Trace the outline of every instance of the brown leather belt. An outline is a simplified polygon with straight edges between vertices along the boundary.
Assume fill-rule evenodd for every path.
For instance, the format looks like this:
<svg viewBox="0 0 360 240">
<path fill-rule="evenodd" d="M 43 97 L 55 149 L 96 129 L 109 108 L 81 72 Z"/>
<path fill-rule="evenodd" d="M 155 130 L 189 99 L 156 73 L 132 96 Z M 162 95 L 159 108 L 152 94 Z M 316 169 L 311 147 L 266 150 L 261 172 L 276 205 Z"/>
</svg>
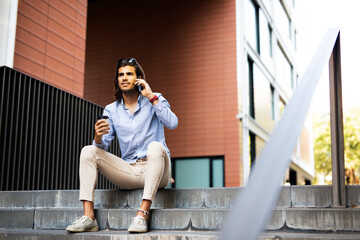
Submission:
<svg viewBox="0 0 360 240">
<path fill-rule="evenodd" d="M 136 161 L 139 162 L 146 162 L 147 160 L 147 158 L 140 158 Z"/>
</svg>

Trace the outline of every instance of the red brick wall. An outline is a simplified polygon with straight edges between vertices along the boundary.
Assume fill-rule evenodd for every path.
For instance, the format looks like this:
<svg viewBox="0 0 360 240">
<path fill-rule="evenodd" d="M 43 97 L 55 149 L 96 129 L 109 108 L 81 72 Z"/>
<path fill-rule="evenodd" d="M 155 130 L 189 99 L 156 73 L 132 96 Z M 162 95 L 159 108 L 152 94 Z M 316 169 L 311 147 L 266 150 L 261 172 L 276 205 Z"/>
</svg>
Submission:
<svg viewBox="0 0 360 240">
<path fill-rule="evenodd" d="M 239 122 L 236 118 L 237 111 L 236 62 L 236 36 L 235 1 L 227 0 L 167 1 L 169 0 L 152 1 L 138 0 L 135 5 L 132 1 L 107 0 L 109 1 L 90 1 L 88 9 L 87 47 L 86 56 L 85 79 L 85 98 L 104 106 L 113 101 L 113 78 L 115 73 L 116 59 L 121 58 L 135 57 L 140 63 L 145 71 L 147 80 L 154 91 L 163 93 L 170 103 L 173 110 L 179 118 L 179 125 L 177 129 L 166 132 L 167 142 L 173 157 L 217 156 L 221 155 L 225 156 L 225 186 L 238 186 L 242 183 L 240 155 Z"/>
<path fill-rule="evenodd" d="M 87 9 L 87 0 L 19 0 L 14 61 L 14 68 L 20 71 L 30 75 L 40 80 L 79 96 L 83 98 L 84 87 L 85 49 L 86 31 Z"/>
</svg>

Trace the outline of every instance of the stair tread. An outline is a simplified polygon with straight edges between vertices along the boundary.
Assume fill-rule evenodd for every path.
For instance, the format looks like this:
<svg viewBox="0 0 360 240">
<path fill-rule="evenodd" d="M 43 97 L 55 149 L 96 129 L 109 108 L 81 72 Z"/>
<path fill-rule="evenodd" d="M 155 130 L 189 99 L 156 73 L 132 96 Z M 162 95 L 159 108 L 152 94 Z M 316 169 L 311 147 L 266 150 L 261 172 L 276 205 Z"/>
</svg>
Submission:
<svg viewBox="0 0 360 240">
<path fill-rule="evenodd" d="M 11 236 L 40 236 L 53 239 L 51 236 L 55 236 L 59 239 L 65 240 L 68 239 L 79 239 L 83 236 L 87 239 L 107 239 L 111 240 L 116 239 L 133 239 L 139 240 L 144 239 L 148 240 L 149 238 L 154 239 L 164 240 L 168 238 L 171 239 L 176 239 L 184 237 L 187 239 L 209 239 L 213 240 L 218 239 L 218 232 L 212 231 L 201 231 L 197 232 L 179 231 L 150 231 L 146 233 L 134 234 L 130 233 L 125 230 L 115 230 L 110 231 L 102 230 L 95 232 L 88 232 L 72 234 L 67 232 L 66 230 L 29 230 L 25 229 L 9 230 L 4 230 L 0 229 L 0 236 L 5 235 L 11 238 Z"/>
<path fill-rule="evenodd" d="M 86 239 L 139 239 L 159 239 L 173 239 L 179 237 L 186 237 L 186 239 L 218 239 L 220 232 L 218 231 L 149 231 L 148 233 L 138 234 L 129 234 L 126 230 L 108 231 L 103 230 L 96 232 L 90 232 L 71 234 L 64 230 L 48 230 L 10 229 L 0 229 L 0 236 L 7 236 L 11 238 L 11 236 L 39 236 L 46 237 L 56 236 L 62 239 L 73 239 L 74 237 L 77 239 L 82 236 L 86 236 Z M 259 240 L 271 240 L 276 239 L 289 240 L 312 239 L 337 240 L 341 239 L 346 240 L 351 240 L 360 239 L 360 233 L 319 233 L 293 232 L 276 232 L 270 231 L 268 232 L 264 232 L 259 236 Z"/>
</svg>

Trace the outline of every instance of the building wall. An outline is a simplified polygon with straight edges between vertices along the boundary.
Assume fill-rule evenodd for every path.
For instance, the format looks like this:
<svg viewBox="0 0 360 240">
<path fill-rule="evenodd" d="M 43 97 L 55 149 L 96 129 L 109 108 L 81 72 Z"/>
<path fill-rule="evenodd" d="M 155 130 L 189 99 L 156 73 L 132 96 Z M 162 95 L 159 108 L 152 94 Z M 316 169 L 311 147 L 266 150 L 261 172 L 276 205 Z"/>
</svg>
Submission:
<svg viewBox="0 0 360 240">
<path fill-rule="evenodd" d="M 86 31 L 87 9 L 87 0 L 19 0 L 14 60 L 14 69 L 21 71 L 38 79 L 81 97 L 83 97 L 84 87 L 84 72 Z"/>
<path fill-rule="evenodd" d="M 236 30 L 235 1 L 202 0 L 194 1 L 187 0 L 183 1 L 149 1 L 141 0 L 136 2 L 136 8 L 131 1 L 110 1 L 89 1 L 88 13 L 87 43 L 85 77 L 85 98 L 104 106 L 114 101 L 113 94 L 113 81 L 117 59 L 135 57 L 142 66 L 146 74 L 146 78 L 154 92 L 161 92 L 170 103 L 172 109 L 179 118 L 179 125 L 176 130 L 166 131 L 167 142 L 173 157 L 225 156 L 225 186 L 238 186 L 242 184 L 239 135 L 239 122 L 236 118 L 237 113 L 236 42 Z"/>
<path fill-rule="evenodd" d="M 244 89 L 243 104 L 239 113 L 243 126 L 243 150 L 244 174 L 245 180 L 250 174 L 250 165 L 247 160 L 249 151 L 254 154 L 249 159 L 259 156 L 274 127 L 280 119 L 286 107 L 298 85 L 302 67 L 298 60 L 300 55 L 301 42 L 296 39 L 303 34 L 301 26 L 301 19 L 297 19 L 297 13 L 301 6 L 299 1 L 276 0 L 238 0 L 238 26 L 243 26 L 244 29 L 238 29 L 239 34 L 237 51 L 244 71 L 238 72 L 238 77 Z M 295 171 L 298 177 L 296 183 L 301 184 L 312 180 L 314 171 L 311 136 L 310 128 L 305 126 L 291 157 L 292 161 L 289 170 Z M 253 137 L 252 133 L 256 135 L 255 141 L 247 140 Z M 306 120 L 305 125 L 308 125 Z"/>
</svg>

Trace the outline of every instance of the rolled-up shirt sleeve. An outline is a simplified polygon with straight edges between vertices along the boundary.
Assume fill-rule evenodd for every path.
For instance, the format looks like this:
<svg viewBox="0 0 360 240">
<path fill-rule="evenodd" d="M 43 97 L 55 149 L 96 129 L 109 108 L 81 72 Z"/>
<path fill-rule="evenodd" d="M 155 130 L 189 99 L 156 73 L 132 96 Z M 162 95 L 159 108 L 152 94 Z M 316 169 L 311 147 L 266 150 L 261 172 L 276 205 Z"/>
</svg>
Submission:
<svg viewBox="0 0 360 240">
<path fill-rule="evenodd" d="M 176 115 L 172 112 L 170 108 L 170 104 L 168 102 L 161 94 L 157 94 L 159 101 L 156 105 L 153 105 L 155 109 L 156 114 L 161 123 L 166 127 L 170 129 L 175 129 L 178 125 L 178 119 Z"/>
</svg>

